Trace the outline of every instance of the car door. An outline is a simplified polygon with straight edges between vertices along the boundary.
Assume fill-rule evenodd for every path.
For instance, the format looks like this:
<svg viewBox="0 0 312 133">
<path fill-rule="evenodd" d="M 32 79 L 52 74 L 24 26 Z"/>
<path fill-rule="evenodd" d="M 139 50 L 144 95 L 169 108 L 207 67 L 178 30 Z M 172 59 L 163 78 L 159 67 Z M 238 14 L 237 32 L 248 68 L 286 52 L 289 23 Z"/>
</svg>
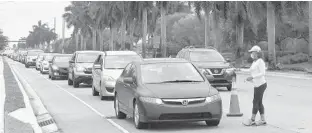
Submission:
<svg viewBox="0 0 312 133">
<path fill-rule="evenodd" d="M 133 79 L 133 83 L 131 84 L 127 84 L 126 82 L 124 86 L 125 88 L 125 95 L 124 95 L 127 99 L 127 105 L 128 109 L 127 107 L 128 110 L 127 111 L 131 113 L 133 109 L 133 99 L 135 98 L 135 94 L 137 90 L 137 70 L 135 65 L 132 65 L 128 74 L 127 76 L 126 74 L 126 77 L 131 78 Z"/>
<path fill-rule="evenodd" d="M 74 53 L 70 61 L 71 61 L 73 62 L 69 62 L 68 76 L 69 79 L 74 80 L 72 78 L 72 74 L 74 70 L 72 69 L 74 69 L 75 59 L 76 53 Z"/>
<path fill-rule="evenodd" d="M 120 103 L 120 107 L 127 110 L 127 106 L 129 105 L 125 105 L 129 102 L 127 102 L 128 100 L 128 98 L 124 96 L 126 96 L 126 86 L 125 88 L 126 84 L 123 82 L 123 78 L 127 76 L 127 74 L 128 76 L 132 65 L 133 64 L 128 64 L 125 68 L 123 72 L 116 82 L 117 82 L 115 88 L 115 90 L 117 93 L 118 98 Z"/>
</svg>

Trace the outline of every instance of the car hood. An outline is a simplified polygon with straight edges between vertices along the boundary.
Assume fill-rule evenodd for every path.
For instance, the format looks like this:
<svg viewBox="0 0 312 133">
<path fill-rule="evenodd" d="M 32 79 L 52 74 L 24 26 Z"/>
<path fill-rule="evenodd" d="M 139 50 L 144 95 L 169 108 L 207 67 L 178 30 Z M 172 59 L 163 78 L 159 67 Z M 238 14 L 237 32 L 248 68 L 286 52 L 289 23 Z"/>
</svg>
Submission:
<svg viewBox="0 0 312 133">
<path fill-rule="evenodd" d="M 123 71 L 123 69 L 105 69 L 103 72 L 104 75 L 109 76 L 117 80 L 120 76 Z"/>
<path fill-rule="evenodd" d="M 161 98 L 191 98 L 208 97 L 209 95 L 210 89 L 211 89 L 207 83 L 203 82 L 201 83 L 172 83 L 154 84 L 145 84 L 145 87 L 153 93 L 156 97 Z"/>
<path fill-rule="evenodd" d="M 69 66 L 69 64 L 65 62 L 57 62 L 53 65 L 57 65 L 55 66 L 63 68 L 68 68 Z"/>
<path fill-rule="evenodd" d="M 93 67 L 93 63 L 76 63 L 77 66 L 80 66 L 86 68 L 92 68 Z"/>
<path fill-rule="evenodd" d="M 226 68 L 230 66 L 230 64 L 226 62 L 192 62 L 193 64 L 199 68 Z"/>
</svg>

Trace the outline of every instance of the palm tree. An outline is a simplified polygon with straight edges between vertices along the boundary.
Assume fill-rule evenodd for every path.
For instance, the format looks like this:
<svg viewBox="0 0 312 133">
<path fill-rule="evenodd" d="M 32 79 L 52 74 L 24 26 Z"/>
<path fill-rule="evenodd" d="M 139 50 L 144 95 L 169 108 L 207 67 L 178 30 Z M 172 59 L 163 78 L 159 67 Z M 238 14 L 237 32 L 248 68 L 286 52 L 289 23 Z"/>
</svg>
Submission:
<svg viewBox="0 0 312 133">
<path fill-rule="evenodd" d="M 275 44 L 275 7 L 272 3 L 272 2 L 267 1 L 267 26 L 268 38 L 268 42 L 269 58 L 272 66 L 276 66 L 276 61 Z"/>
<path fill-rule="evenodd" d="M 312 1 L 309 1 L 309 56 L 312 57 Z"/>
</svg>

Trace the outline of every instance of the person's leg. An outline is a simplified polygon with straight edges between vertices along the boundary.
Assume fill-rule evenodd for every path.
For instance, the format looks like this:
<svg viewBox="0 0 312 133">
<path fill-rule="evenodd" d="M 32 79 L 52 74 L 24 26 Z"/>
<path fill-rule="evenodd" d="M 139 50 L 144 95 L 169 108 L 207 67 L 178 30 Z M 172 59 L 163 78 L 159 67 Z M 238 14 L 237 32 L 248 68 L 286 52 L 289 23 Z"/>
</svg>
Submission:
<svg viewBox="0 0 312 133">
<path fill-rule="evenodd" d="M 267 87 L 267 84 L 266 83 L 262 85 L 259 87 L 260 94 L 259 92 L 260 97 L 260 101 L 259 104 L 260 102 L 259 110 L 261 118 L 261 121 L 265 122 L 264 108 L 262 100 L 263 100 L 263 96 L 265 91 Z"/>
<path fill-rule="evenodd" d="M 254 90 L 254 95 L 253 104 L 252 115 L 251 120 L 253 120 L 254 122 L 257 113 L 258 113 L 260 106 L 259 108 L 260 104 L 260 98 L 259 91 L 259 87 L 255 87 Z"/>
</svg>

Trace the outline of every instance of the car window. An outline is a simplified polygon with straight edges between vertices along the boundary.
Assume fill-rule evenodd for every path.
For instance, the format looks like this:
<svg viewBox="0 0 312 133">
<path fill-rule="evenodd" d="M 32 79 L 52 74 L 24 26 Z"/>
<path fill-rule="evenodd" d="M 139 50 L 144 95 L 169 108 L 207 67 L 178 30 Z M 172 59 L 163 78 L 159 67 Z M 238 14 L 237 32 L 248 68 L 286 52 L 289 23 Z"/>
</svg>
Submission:
<svg viewBox="0 0 312 133">
<path fill-rule="evenodd" d="M 133 64 L 128 64 L 125 68 L 122 74 L 121 73 L 122 77 L 127 77 L 127 74 L 128 76 L 131 69 L 132 65 Z"/>
<path fill-rule="evenodd" d="M 203 82 L 204 78 L 202 76 L 191 63 L 180 63 L 174 62 L 172 63 L 161 63 L 149 64 L 145 64 L 141 65 L 141 76 L 143 83 L 161 83 L 171 81 L 178 81 Z"/>
<path fill-rule="evenodd" d="M 54 62 L 57 62 L 66 63 L 64 62 L 68 63 L 68 61 L 69 61 L 71 57 L 69 56 L 55 56 L 54 58 Z"/>
<path fill-rule="evenodd" d="M 103 66 L 107 69 L 124 69 L 127 64 L 133 61 L 139 61 L 143 59 L 138 55 L 113 55 L 111 56 L 106 56 L 104 60 L 105 60 L 105 66 Z"/>
<path fill-rule="evenodd" d="M 48 61 L 52 61 L 52 60 L 54 56 L 55 55 L 46 55 L 44 58 L 44 60 Z"/>
<path fill-rule="evenodd" d="M 77 53 L 76 62 L 79 63 L 94 63 L 97 58 L 99 54 L 100 53 L 79 53 L 78 55 Z"/>
<path fill-rule="evenodd" d="M 224 58 L 223 57 L 219 52 L 212 50 L 210 51 L 194 51 L 190 52 L 190 60 L 193 61 L 208 62 L 225 62 Z"/>
</svg>

